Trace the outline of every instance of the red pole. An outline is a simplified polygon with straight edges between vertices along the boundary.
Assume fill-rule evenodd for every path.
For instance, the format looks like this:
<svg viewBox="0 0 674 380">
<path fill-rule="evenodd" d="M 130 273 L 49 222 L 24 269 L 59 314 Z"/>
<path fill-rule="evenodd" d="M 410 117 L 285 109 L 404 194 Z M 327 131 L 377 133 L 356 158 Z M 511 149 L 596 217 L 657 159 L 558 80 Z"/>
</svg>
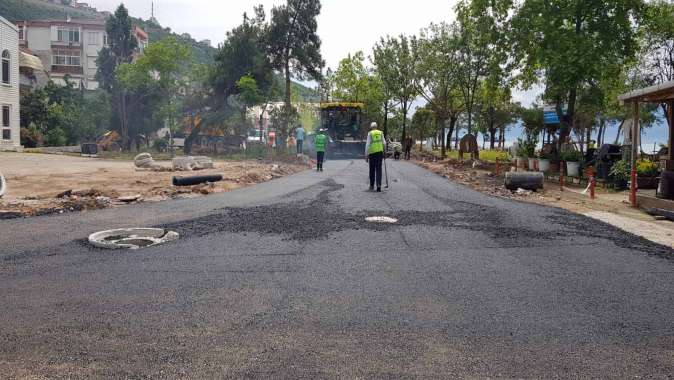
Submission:
<svg viewBox="0 0 674 380">
<path fill-rule="evenodd" d="M 496 158 L 496 176 L 498 177 L 500 174 L 500 163 L 499 158 Z"/>
<path fill-rule="evenodd" d="M 638 207 L 637 196 L 637 172 L 634 168 L 631 172 L 630 196 L 630 200 L 632 208 L 636 208 Z"/>
<path fill-rule="evenodd" d="M 564 192 L 564 185 L 565 181 L 564 174 L 564 162 L 562 161 L 560 161 L 560 191 Z"/>
<path fill-rule="evenodd" d="M 595 179 L 595 177 L 593 173 L 590 177 L 590 193 L 591 199 L 595 199 L 596 177 Z"/>
</svg>

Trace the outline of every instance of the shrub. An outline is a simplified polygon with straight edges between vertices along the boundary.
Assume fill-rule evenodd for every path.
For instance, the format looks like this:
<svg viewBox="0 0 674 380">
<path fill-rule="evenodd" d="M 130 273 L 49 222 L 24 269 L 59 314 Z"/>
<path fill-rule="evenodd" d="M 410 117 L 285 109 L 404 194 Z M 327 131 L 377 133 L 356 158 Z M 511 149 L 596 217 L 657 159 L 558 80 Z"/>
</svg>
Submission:
<svg viewBox="0 0 674 380">
<path fill-rule="evenodd" d="M 33 123 L 28 128 L 22 127 L 20 130 L 20 135 L 21 145 L 27 148 L 36 148 L 42 146 L 44 142 L 44 138 L 42 134 L 37 129 Z"/>
<path fill-rule="evenodd" d="M 569 150 L 570 151 L 564 151 L 560 153 L 560 160 L 567 162 L 579 162 L 582 160 L 582 156 L 581 152 Z"/>
<path fill-rule="evenodd" d="M 158 138 L 153 141 L 153 147 L 156 151 L 161 152 L 166 152 L 168 149 L 169 144 L 168 139 L 164 138 Z"/>
<path fill-rule="evenodd" d="M 653 177 L 657 175 L 659 170 L 658 166 L 655 162 L 648 160 L 639 160 L 637 163 L 637 172 L 638 176 L 643 177 Z"/>
<path fill-rule="evenodd" d="M 629 161 L 625 160 L 618 161 L 612 166 L 609 175 L 616 181 L 620 181 L 627 182 L 630 178 L 630 167 L 631 165 Z"/>
</svg>

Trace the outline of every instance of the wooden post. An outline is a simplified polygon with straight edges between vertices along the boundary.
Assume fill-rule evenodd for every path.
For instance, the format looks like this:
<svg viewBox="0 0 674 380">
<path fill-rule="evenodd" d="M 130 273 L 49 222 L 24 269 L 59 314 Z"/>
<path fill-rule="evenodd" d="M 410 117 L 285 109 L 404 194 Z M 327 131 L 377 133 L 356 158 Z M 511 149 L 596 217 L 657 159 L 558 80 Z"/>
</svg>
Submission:
<svg viewBox="0 0 674 380">
<path fill-rule="evenodd" d="M 630 197 L 631 206 L 635 208 L 638 207 L 637 196 L 637 174 L 636 165 L 639 152 L 640 130 L 640 125 L 639 99 L 635 99 L 633 108 L 634 114 L 632 136 L 631 172 Z"/>
</svg>

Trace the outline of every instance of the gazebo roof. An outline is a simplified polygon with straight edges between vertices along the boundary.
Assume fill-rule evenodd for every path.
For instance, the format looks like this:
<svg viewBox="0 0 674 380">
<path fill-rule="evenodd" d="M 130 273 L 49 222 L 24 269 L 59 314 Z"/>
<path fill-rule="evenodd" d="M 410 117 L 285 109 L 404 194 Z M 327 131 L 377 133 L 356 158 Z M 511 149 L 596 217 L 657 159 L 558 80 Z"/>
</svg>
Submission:
<svg viewBox="0 0 674 380">
<path fill-rule="evenodd" d="M 656 85 L 632 91 L 618 96 L 618 100 L 622 102 L 652 102 L 657 103 L 669 100 L 674 100 L 674 80 Z"/>
</svg>

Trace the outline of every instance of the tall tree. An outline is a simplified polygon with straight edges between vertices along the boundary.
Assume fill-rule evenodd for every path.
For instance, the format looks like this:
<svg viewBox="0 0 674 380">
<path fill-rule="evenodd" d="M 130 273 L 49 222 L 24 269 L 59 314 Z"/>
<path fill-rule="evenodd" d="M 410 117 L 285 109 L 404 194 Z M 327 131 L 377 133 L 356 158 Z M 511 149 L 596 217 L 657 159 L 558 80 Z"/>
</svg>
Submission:
<svg viewBox="0 0 674 380">
<path fill-rule="evenodd" d="M 661 83 L 674 80 L 674 2 L 663 0 L 657 0 L 648 4 L 646 12 L 646 18 L 644 24 L 644 49 L 642 66 L 646 72 L 645 75 L 649 84 Z M 661 106 L 668 124 L 670 119 L 665 116 L 668 114 L 668 104 L 664 102 Z"/>
<path fill-rule="evenodd" d="M 456 6 L 457 16 L 459 64 L 454 66 L 459 82 L 459 87 L 462 93 L 466 110 L 468 133 L 472 133 L 472 129 L 474 109 L 480 93 L 481 81 L 491 77 L 500 77 L 505 75 L 508 70 L 508 61 L 504 43 L 507 32 L 509 16 L 512 6 L 512 0 L 463 0 Z"/>
<path fill-rule="evenodd" d="M 458 60 L 458 39 L 452 26 L 444 24 L 431 24 L 429 28 L 422 30 L 419 40 L 414 46 L 417 58 L 415 68 L 416 72 L 415 76 L 418 93 L 426 100 L 429 108 L 433 111 L 437 132 L 441 139 L 440 143 L 442 157 L 446 156 L 446 144 L 445 135 L 446 121 L 450 119 L 450 126 L 449 135 L 451 136 L 458 118 L 464 107 L 464 99 L 459 91 L 459 79 L 454 66 L 461 64 Z"/>
<path fill-rule="evenodd" d="M 546 101 L 556 104 L 561 123 L 559 134 L 559 143 L 566 142 L 573 128 L 579 95 L 585 85 L 591 85 L 606 78 L 619 76 L 624 65 L 634 60 L 638 45 L 638 23 L 641 19 L 644 5 L 643 0 L 605 0 L 589 1 L 567 0 L 525 0 L 517 10 L 513 20 L 513 56 L 517 57 L 521 70 L 519 78 L 525 87 L 537 82 L 542 78 L 546 87 L 544 97 Z"/>
<path fill-rule="evenodd" d="M 396 100 L 400 108 L 402 123 L 402 131 L 401 138 L 403 141 L 406 137 L 407 116 L 418 93 L 415 75 L 415 61 L 414 50 L 411 45 L 415 43 L 413 38 L 411 43 L 409 38 L 402 34 L 398 38 L 389 37 L 383 38 L 374 46 L 373 51 L 374 56 L 373 61 L 380 79 L 384 87 L 384 93 L 391 94 L 392 98 Z"/>
<path fill-rule="evenodd" d="M 317 18 L 321 10 L 320 0 L 287 0 L 286 4 L 272 8 L 271 17 L 268 33 L 268 44 L 273 66 L 284 74 L 285 80 L 285 109 L 289 111 L 292 107 L 291 78 L 305 79 L 309 78 L 319 81 L 324 63 L 321 53 L 321 40 L 317 33 Z M 287 123 L 281 133 L 284 138 L 290 126 Z M 293 115 L 288 115 L 286 119 L 289 123 Z"/>
<path fill-rule="evenodd" d="M 147 137 L 148 133 L 156 131 L 163 124 L 161 120 L 166 120 L 170 126 L 175 125 L 181 114 L 181 108 L 178 103 L 179 91 L 187 86 L 186 79 L 192 63 L 192 56 L 189 48 L 174 37 L 167 37 L 162 40 L 149 45 L 144 52 L 135 62 L 121 64 L 116 71 L 117 80 L 123 89 L 132 95 L 133 103 L 130 108 L 138 115 L 130 125 L 131 136 L 138 146 L 140 142 L 141 135 Z"/>
<path fill-rule="evenodd" d="M 98 71 L 96 76 L 102 88 L 109 92 L 115 101 L 114 108 L 118 114 L 119 129 L 122 140 L 122 145 L 125 149 L 129 149 L 129 128 L 128 105 L 128 93 L 118 83 L 115 73 L 118 66 L 126 63 L 130 63 L 133 59 L 134 53 L 138 47 L 138 43 L 132 31 L 132 22 L 127 10 L 122 3 L 106 21 L 106 31 L 108 38 L 108 46 L 103 48 L 99 53 L 97 60 Z"/>
</svg>

